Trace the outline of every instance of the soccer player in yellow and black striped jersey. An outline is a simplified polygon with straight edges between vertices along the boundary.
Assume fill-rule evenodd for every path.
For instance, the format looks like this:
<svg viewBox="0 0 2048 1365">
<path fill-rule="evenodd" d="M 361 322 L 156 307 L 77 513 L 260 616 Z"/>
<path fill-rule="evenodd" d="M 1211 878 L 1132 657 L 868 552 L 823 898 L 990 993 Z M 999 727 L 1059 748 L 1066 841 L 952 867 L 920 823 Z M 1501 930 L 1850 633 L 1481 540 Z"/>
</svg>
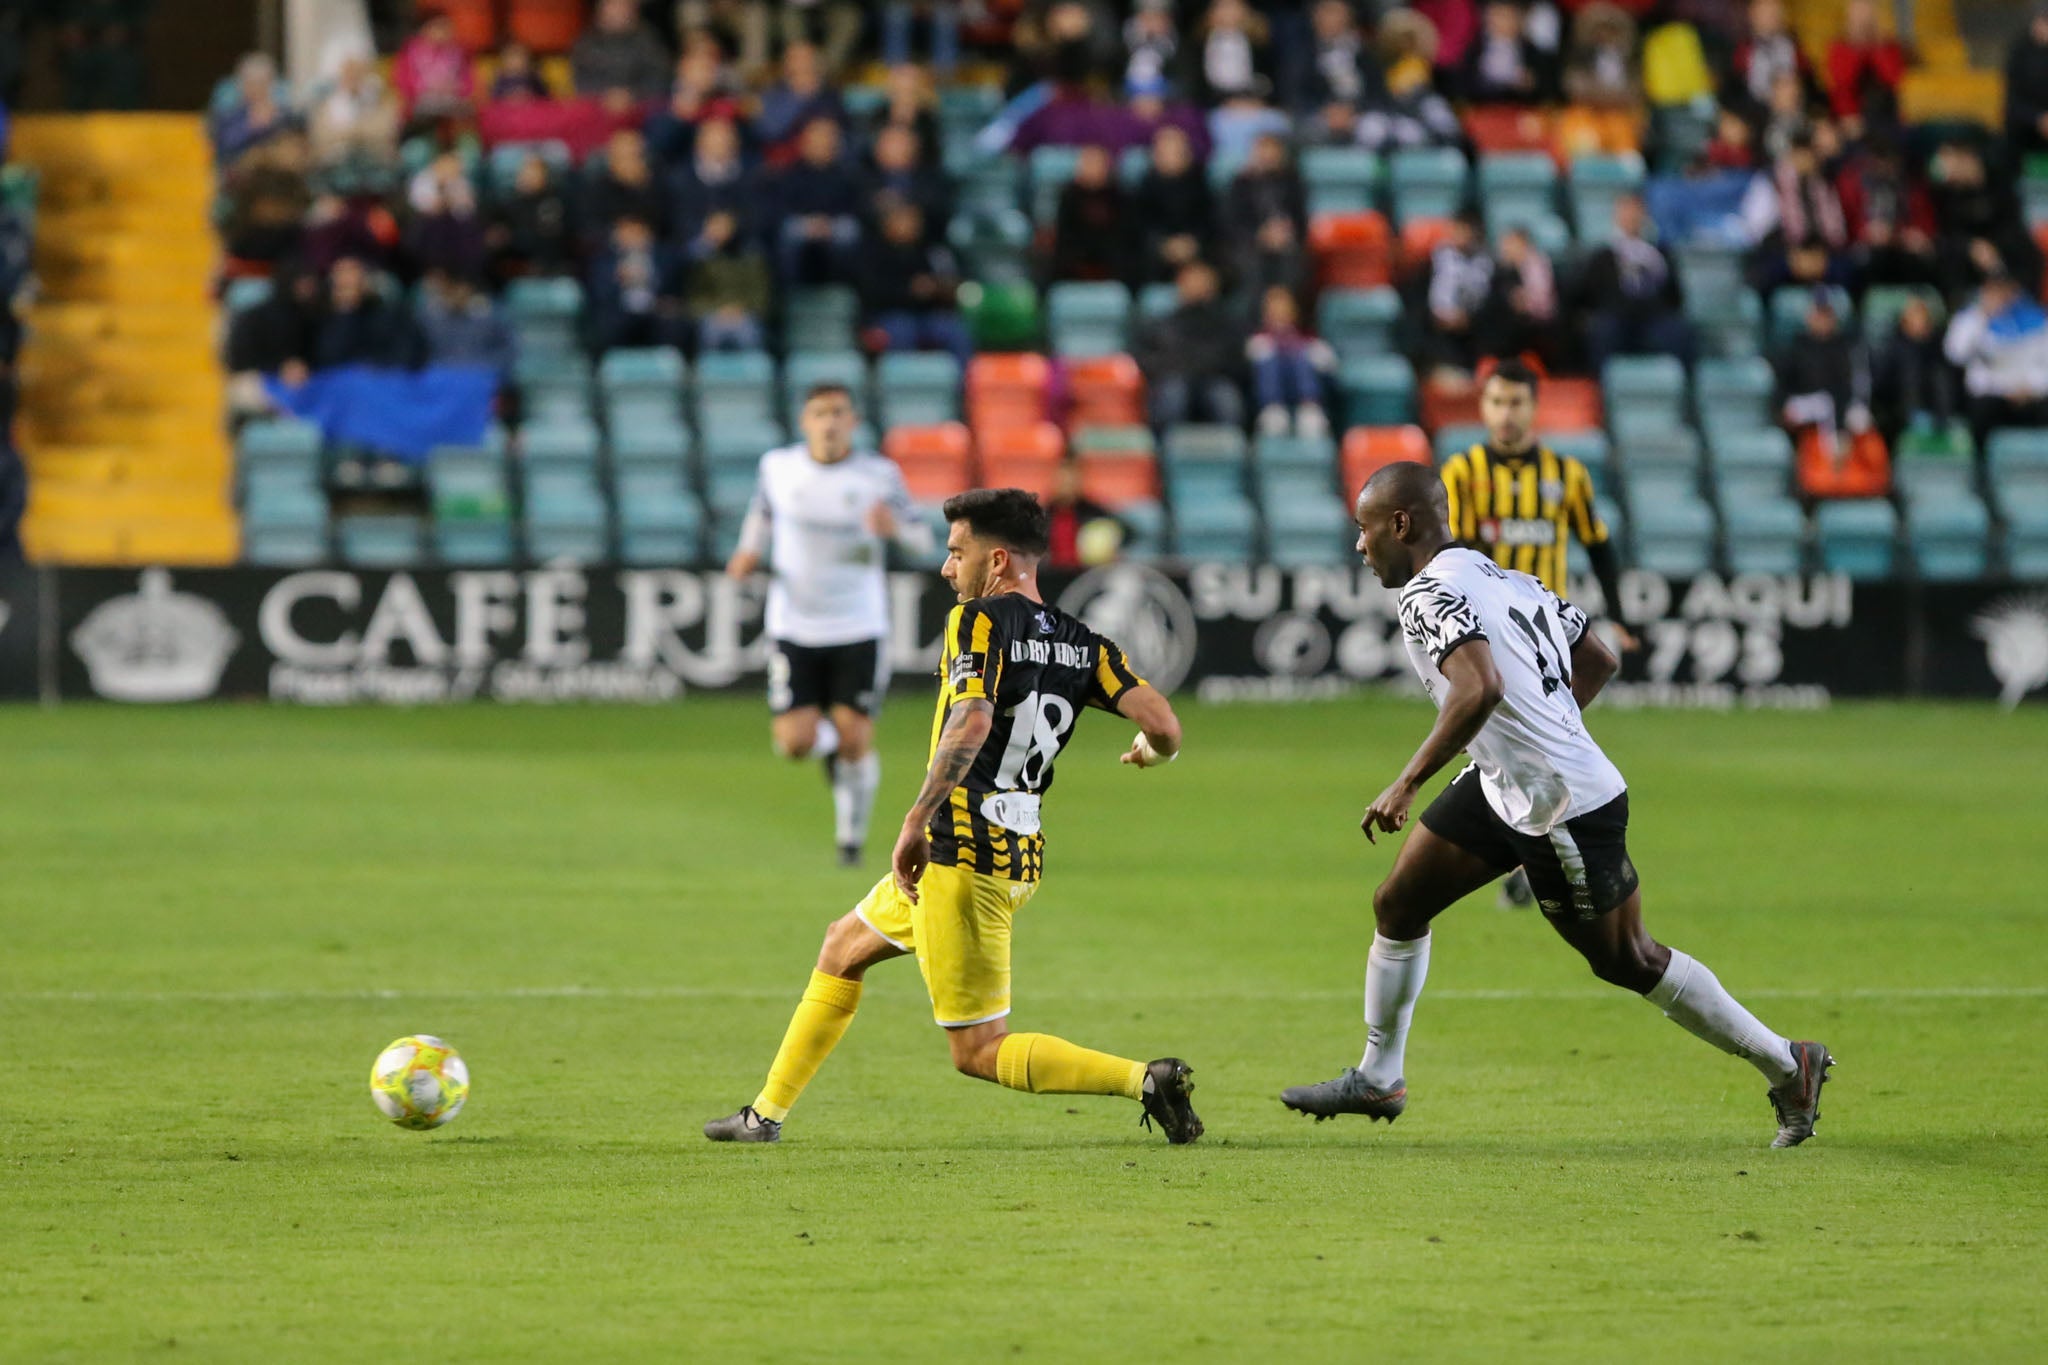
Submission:
<svg viewBox="0 0 2048 1365">
<path fill-rule="evenodd" d="M 1179 756 L 1181 727 L 1166 697 L 1137 676 L 1119 646 L 1040 598 L 1035 571 L 1048 546 L 1049 519 L 1035 498 L 1021 489 L 962 493 L 944 506 L 949 528 L 944 574 L 960 600 L 947 623 L 928 775 L 895 846 L 891 870 L 854 909 L 828 928 L 815 971 L 755 1102 L 704 1126 L 712 1141 L 777 1142 L 785 1116 L 852 1021 L 869 966 L 914 953 L 957 1069 L 965 1074 L 1034 1093 L 1120 1095 L 1139 1102 L 1172 1144 L 1193 1142 L 1204 1130 L 1189 1101 L 1192 1069 L 1175 1057 L 1145 1063 L 1090 1050 L 1050 1035 L 1009 1031 L 1012 921 L 1036 890 L 1044 861 L 1041 804 L 1082 709 L 1093 706 L 1135 720 L 1140 731 L 1120 761 L 1140 769 L 1162 765 Z"/>
<path fill-rule="evenodd" d="M 1491 556 L 1502 567 L 1530 574 L 1559 596 L 1569 598 L 1568 555 L 1572 537 L 1584 544 L 1605 599 L 1604 613 L 1612 618 L 1620 606 L 1618 561 L 1607 529 L 1595 506 L 1592 477 L 1581 460 L 1559 455 L 1538 441 L 1534 431 L 1538 376 L 1524 361 L 1506 360 L 1496 367 L 1481 390 L 1481 414 L 1489 439 L 1444 459 L 1440 472 L 1447 492 L 1451 533 L 1464 544 Z"/>
</svg>

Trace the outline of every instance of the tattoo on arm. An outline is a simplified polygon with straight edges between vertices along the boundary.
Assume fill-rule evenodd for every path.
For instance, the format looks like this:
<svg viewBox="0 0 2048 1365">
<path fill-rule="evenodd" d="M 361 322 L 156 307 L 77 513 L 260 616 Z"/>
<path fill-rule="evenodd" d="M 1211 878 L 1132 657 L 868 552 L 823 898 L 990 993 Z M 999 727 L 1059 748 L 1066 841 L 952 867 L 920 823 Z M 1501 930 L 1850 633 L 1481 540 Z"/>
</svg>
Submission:
<svg viewBox="0 0 2048 1365">
<path fill-rule="evenodd" d="M 949 712 L 937 742 L 924 785 L 910 811 L 907 822 L 923 824 L 942 806 L 967 774 L 986 739 L 993 714 L 993 704 L 983 699 L 968 699 L 955 704 Z"/>
</svg>

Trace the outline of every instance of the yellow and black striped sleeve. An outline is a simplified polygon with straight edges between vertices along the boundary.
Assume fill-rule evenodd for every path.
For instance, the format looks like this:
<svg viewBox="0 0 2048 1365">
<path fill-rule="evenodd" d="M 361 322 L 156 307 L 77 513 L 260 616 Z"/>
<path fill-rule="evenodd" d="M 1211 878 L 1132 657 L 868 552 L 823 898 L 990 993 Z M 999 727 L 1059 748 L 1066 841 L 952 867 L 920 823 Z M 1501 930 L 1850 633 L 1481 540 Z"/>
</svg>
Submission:
<svg viewBox="0 0 2048 1365">
<path fill-rule="evenodd" d="M 1096 640 L 1096 662 L 1089 686 L 1086 704 L 1115 713 L 1117 699 L 1125 692 L 1134 687 L 1146 685 L 1146 681 L 1135 672 L 1124 650 L 1108 637 L 1098 636 Z"/>
<path fill-rule="evenodd" d="M 1588 548 L 1608 541 L 1609 532 L 1598 512 L 1593 481 L 1586 465 L 1576 458 L 1566 457 L 1563 461 L 1564 508 L 1572 533 Z"/>
<path fill-rule="evenodd" d="M 1470 543 L 1476 539 L 1476 520 L 1471 482 L 1473 472 L 1468 453 L 1460 452 L 1448 456 L 1443 462 L 1440 472 L 1447 496 L 1447 522 L 1454 539 Z"/>
<path fill-rule="evenodd" d="M 971 601 L 955 607 L 948 622 L 946 641 L 946 701 L 947 705 L 970 699 L 994 700 L 999 686 L 1003 643 L 991 614 L 979 601 Z"/>
</svg>

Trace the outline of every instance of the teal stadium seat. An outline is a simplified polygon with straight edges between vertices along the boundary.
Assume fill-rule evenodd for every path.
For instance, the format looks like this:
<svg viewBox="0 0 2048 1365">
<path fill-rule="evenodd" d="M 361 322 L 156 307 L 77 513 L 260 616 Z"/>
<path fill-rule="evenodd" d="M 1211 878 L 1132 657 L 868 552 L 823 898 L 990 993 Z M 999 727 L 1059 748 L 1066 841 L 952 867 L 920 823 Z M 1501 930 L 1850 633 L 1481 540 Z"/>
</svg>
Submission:
<svg viewBox="0 0 2048 1365">
<path fill-rule="evenodd" d="M 1395 335 L 1402 313 L 1401 298 L 1393 288 L 1383 286 L 1369 289 L 1331 289 L 1323 293 L 1317 307 L 1317 329 L 1319 336 L 1334 348 L 1341 360 L 1347 361 L 1364 356 L 1384 355 L 1396 351 Z"/>
<path fill-rule="evenodd" d="M 600 442 L 596 425 L 587 418 L 575 419 L 563 418 L 540 423 L 528 423 L 521 429 L 519 441 L 522 463 L 527 470 L 549 468 L 576 470 L 594 469 L 599 462 Z"/>
<path fill-rule="evenodd" d="M 860 302 L 857 291 L 847 285 L 812 285 L 791 290 L 784 302 L 783 335 L 786 350 L 793 353 L 816 351 L 838 353 L 857 349 Z"/>
<path fill-rule="evenodd" d="M 606 420 L 615 429 L 621 425 L 636 422 L 681 422 L 687 371 L 681 356 L 670 348 L 613 349 L 604 356 L 598 367 L 597 382 L 603 397 Z"/>
<path fill-rule="evenodd" d="M 1470 168 L 1463 153 L 1453 148 L 1407 148 L 1394 152 L 1388 163 L 1388 179 L 1395 226 L 1399 228 L 1418 218 L 1452 218 L 1466 204 Z"/>
<path fill-rule="evenodd" d="M 696 367 L 694 394 L 697 429 L 708 436 L 712 428 L 741 423 L 777 425 L 778 414 L 774 361 L 764 352 L 719 352 L 701 356 Z"/>
<path fill-rule="evenodd" d="M 621 472 L 616 485 L 620 558 L 629 564 L 691 564 L 699 555 L 706 519 L 702 503 L 684 484 L 681 469 L 638 468 Z"/>
<path fill-rule="evenodd" d="M 1683 366 L 1676 358 L 1666 355 L 1621 355 L 1608 361 L 1601 379 L 1604 405 L 1608 413 L 1641 413 L 1653 411 L 1668 413 L 1673 425 L 1683 424 L 1686 399 L 1686 374 Z"/>
<path fill-rule="evenodd" d="M 1770 363 L 1757 355 L 1738 357 L 1714 357 L 1699 361 L 1694 378 L 1695 405 L 1702 428 L 1712 441 L 1725 433 L 1731 435 L 1776 429 L 1775 397 L 1776 379 Z"/>
<path fill-rule="evenodd" d="M 580 563 L 600 562 L 608 558 L 610 547 L 608 507 L 591 471 L 528 468 L 525 480 L 523 517 L 527 550 L 534 559 L 544 562 L 566 561 Z"/>
<path fill-rule="evenodd" d="M 654 472 L 673 471 L 680 476 L 688 474 L 691 468 L 691 444 L 688 431 L 678 421 L 670 422 L 634 422 L 615 426 L 611 433 L 609 447 L 612 467 L 616 475 L 623 476 L 629 472 Z"/>
<path fill-rule="evenodd" d="M 1336 379 L 1343 419 L 1348 425 L 1391 426 L 1408 424 L 1415 420 L 1417 383 L 1411 363 L 1401 354 L 1355 354 L 1341 363 Z"/>
<path fill-rule="evenodd" d="M 1300 155 L 1299 168 L 1306 191 L 1309 214 L 1361 212 L 1378 208 L 1378 191 L 1384 175 L 1383 164 L 1375 153 L 1361 147 L 1330 146 L 1305 148 Z"/>
<path fill-rule="evenodd" d="M 2048 432 L 2006 430 L 1993 433 L 1986 446 L 1986 483 L 2004 529 L 2005 568 L 2014 578 L 2035 582 L 2048 581 Z"/>
<path fill-rule="evenodd" d="M 882 422 L 888 426 L 913 425 L 935 425 L 959 419 L 961 408 L 961 373 L 958 361 L 951 355 L 935 352 L 892 352 L 879 358 L 876 373 L 876 390 Z"/>
<path fill-rule="evenodd" d="M 800 415 L 808 393 L 814 385 L 821 383 L 845 384 L 851 391 L 855 407 L 864 414 L 872 410 L 869 390 L 867 360 L 859 351 L 820 352 L 792 353 L 783 370 L 786 426 L 793 432 L 798 431 Z"/>
<path fill-rule="evenodd" d="M 1618 155 L 1591 154 L 1580 157 L 1570 164 L 1567 191 L 1571 216 L 1577 240 L 1591 249 L 1604 244 L 1612 237 L 1613 204 L 1621 195 L 1639 190 L 1645 175 L 1640 155 L 1629 153 Z"/>
<path fill-rule="evenodd" d="M 1816 512 L 1814 522 L 1821 567 L 1830 572 L 1841 572 L 1859 580 L 1880 580 L 1895 572 L 1898 529 L 1897 514 L 1890 503 L 1880 499 L 1826 502 Z"/>
<path fill-rule="evenodd" d="M 1077 358 L 1099 357 L 1127 352 L 1132 299 L 1127 286 L 1113 281 L 1079 282 L 1070 281 L 1053 284 L 1046 293 L 1046 315 L 1050 349 L 1058 356 Z"/>
<path fill-rule="evenodd" d="M 1490 229 L 1496 232 L 1511 223 L 1556 215 L 1557 165 L 1549 155 L 1538 152 L 1500 152 L 1483 155 L 1477 165 L 1477 181 L 1481 208 Z"/>
<path fill-rule="evenodd" d="M 368 568 L 406 568 L 420 564 L 424 549 L 423 521 L 413 516 L 356 514 L 337 518 L 335 522 L 336 535 L 342 560 L 352 566 Z"/>
</svg>

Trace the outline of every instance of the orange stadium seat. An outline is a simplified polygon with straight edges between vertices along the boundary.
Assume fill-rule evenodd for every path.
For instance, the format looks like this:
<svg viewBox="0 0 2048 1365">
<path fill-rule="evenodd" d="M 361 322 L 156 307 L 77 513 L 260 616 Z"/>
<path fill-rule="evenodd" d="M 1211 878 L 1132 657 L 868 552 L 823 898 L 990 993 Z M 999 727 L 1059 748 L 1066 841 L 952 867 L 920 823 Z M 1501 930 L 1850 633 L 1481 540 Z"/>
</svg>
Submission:
<svg viewBox="0 0 2048 1365">
<path fill-rule="evenodd" d="M 1387 219 L 1375 211 L 1315 215 L 1309 227 L 1309 246 L 1317 264 L 1316 273 L 1322 287 L 1367 288 L 1389 284 L 1392 271 L 1392 247 Z"/>
<path fill-rule="evenodd" d="M 1598 381 L 1583 378 L 1555 378 L 1545 380 L 1539 387 L 1536 420 L 1539 431 L 1581 431 L 1602 427 L 1604 413 L 1601 393 Z"/>
<path fill-rule="evenodd" d="M 566 53 L 573 45 L 582 27 L 582 0 L 509 0 L 507 25 L 510 36 L 539 54 Z"/>
<path fill-rule="evenodd" d="M 1045 417 L 1052 370 L 1047 360 L 1039 354 L 978 354 L 967 367 L 966 390 L 969 421 L 977 430 L 988 425 L 1029 424 Z"/>
<path fill-rule="evenodd" d="M 931 425 L 894 427 L 884 440 L 884 451 L 899 466 L 912 497 L 919 502 L 936 503 L 975 486 L 971 437 L 965 425 L 955 422 Z"/>
<path fill-rule="evenodd" d="M 1148 451 L 1096 451 L 1078 455 L 1082 493 L 1085 498 L 1112 508 L 1136 502 L 1157 501 L 1161 495 L 1157 459 Z"/>
<path fill-rule="evenodd" d="M 1382 466 L 1399 462 L 1431 463 L 1430 443 L 1421 428 L 1411 425 L 1388 427 L 1355 427 L 1345 433 L 1340 456 L 1343 484 L 1347 499 L 1354 499 L 1366 480 Z"/>
<path fill-rule="evenodd" d="M 1144 423 L 1144 379 L 1135 361 L 1126 354 L 1066 360 L 1064 370 L 1069 402 L 1066 424 L 1070 430 L 1089 425 L 1119 425 Z"/>
<path fill-rule="evenodd" d="M 1406 222 L 1402 229 L 1400 243 L 1401 270 L 1405 273 L 1425 268 L 1433 251 L 1449 236 L 1451 225 L 1448 219 L 1434 218 L 1415 218 Z"/>
<path fill-rule="evenodd" d="M 1022 487 L 1043 498 L 1053 492 L 1066 448 L 1065 438 L 1059 427 L 1048 420 L 1021 424 L 1002 424 L 977 429 L 983 487 Z"/>
<path fill-rule="evenodd" d="M 1464 126 L 1476 149 L 1481 155 L 1510 152 L 1540 152 L 1553 155 L 1552 132 L 1549 117 L 1542 112 L 1509 105 L 1475 106 L 1466 112 L 1463 119 Z"/>
<path fill-rule="evenodd" d="M 1479 401 L 1480 388 L 1475 384 L 1449 385 L 1433 379 L 1426 383 L 1421 394 L 1420 413 L 1422 425 L 1432 431 L 1450 425 L 1476 423 L 1480 420 Z"/>
<path fill-rule="evenodd" d="M 420 16 L 438 12 L 450 19 L 456 41 L 471 54 L 492 52 L 498 45 L 497 6 L 494 0 L 426 0 L 416 7 Z"/>
</svg>

